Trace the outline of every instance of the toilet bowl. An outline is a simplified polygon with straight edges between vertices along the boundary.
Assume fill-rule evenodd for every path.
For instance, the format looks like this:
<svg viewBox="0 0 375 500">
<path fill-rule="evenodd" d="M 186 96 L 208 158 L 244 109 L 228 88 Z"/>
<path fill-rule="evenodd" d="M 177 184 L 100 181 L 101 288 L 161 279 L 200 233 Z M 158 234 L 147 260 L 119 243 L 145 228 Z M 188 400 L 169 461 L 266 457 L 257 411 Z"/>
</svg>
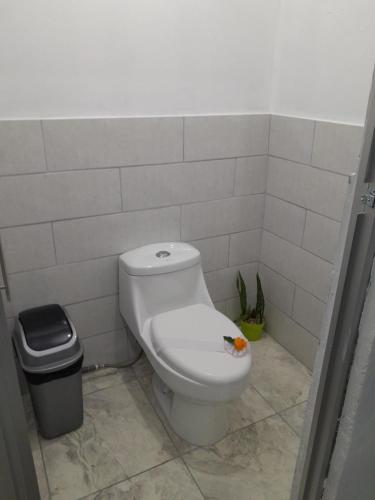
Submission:
<svg viewBox="0 0 375 500">
<path fill-rule="evenodd" d="M 211 444 L 224 436 L 228 428 L 228 402 L 239 397 L 246 387 L 251 364 L 250 345 L 242 357 L 234 357 L 224 349 L 224 336 L 236 337 L 241 335 L 239 329 L 225 316 L 215 309 L 207 289 L 202 270 L 199 251 L 186 243 L 172 242 L 148 245 L 122 254 L 119 259 L 119 301 L 121 313 L 133 334 L 142 347 L 155 372 L 152 383 L 154 393 L 168 421 L 177 434 L 193 444 L 202 445 Z"/>
</svg>

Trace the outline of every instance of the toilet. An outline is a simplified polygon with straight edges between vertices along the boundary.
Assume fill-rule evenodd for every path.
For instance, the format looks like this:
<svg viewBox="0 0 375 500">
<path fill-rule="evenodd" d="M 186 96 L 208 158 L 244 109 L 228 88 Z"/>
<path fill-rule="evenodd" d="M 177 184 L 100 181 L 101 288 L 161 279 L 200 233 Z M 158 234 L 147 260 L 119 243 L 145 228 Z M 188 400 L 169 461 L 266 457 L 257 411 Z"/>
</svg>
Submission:
<svg viewBox="0 0 375 500">
<path fill-rule="evenodd" d="M 126 252 L 119 257 L 119 302 L 121 314 L 133 334 L 143 349 L 154 370 L 152 384 L 154 393 L 169 423 L 175 432 L 190 443 L 198 445 L 212 444 L 224 436 L 228 428 L 229 402 L 239 397 L 246 387 L 251 364 L 250 345 L 243 356 L 236 357 L 225 351 L 223 336 L 238 337 L 242 333 L 228 318 L 215 309 L 207 289 L 202 270 L 199 250 L 181 241 L 148 245 Z"/>
</svg>

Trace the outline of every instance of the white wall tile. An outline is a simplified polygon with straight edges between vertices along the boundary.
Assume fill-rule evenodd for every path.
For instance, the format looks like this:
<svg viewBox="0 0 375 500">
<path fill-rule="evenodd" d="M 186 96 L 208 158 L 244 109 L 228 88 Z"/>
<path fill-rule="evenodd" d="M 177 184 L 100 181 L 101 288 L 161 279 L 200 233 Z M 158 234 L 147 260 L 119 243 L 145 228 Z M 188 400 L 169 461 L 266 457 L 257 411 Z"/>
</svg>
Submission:
<svg viewBox="0 0 375 500">
<path fill-rule="evenodd" d="M 115 364 L 132 362 L 136 357 L 139 349 L 132 338 L 129 335 L 125 329 L 121 329 L 95 336 L 84 338 L 82 342 L 84 350 L 84 367 L 93 364 L 105 364 L 103 363 Z"/>
<path fill-rule="evenodd" d="M 80 338 L 84 338 L 96 335 L 102 333 L 124 328 L 124 323 L 119 310 L 118 295 L 114 295 L 77 303 L 66 306 L 67 311 L 73 323 Z"/>
<path fill-rule="evenodd" d="M 47 160 L 49 170 L 62 170 L 105 167 L 175 162 L 182 161 L 182 118 L 157 117 L 153 118 L 121 118 L 101 119 L 51 120 L 43 121 Z"/>
<path fill-rule="evenodd" d="M 182 239 L 189 240 L 204 238 L 218 235 L 244 231 L 262 227 L 264 204 L 264 195 L 252 195 L 247 197 L 232 198 L 221 200 L 187 205 L 182 207 Z"/>
<path fill-rule="evenodd" d="M 297 245 L 300 245 L 302 240 L 305 222 L 306 210 L 302 208 L 271 196 L 266 196 L 265 202 L 264 229 L 277 235 Z"/>
<path fill-rule="evenodd" d="M 189 243 L 199 250 L 201 254 L 202 265 L 205 272 L 225 268 L 228 264 L 229 242 L 229 236 L 221 236 L 217 237 L 193 241 Z"/>
<path fill-rule="evenodd" d="M 7 318 L 6 322 L 7 322 L 8 333 L 12 336 L 15 330 L 16 324 L 16 318 L 12 317 L 14 318 Z"/>
<path fill-rule="evenodd" d="M 29 308 L 56 302 L 64 305 L 118 293 L 118 257 L 108 257 L 79 263 L 58 266 L 49 268 L 10 275 L 9 279 L 12 296 L 12 305 L 15 312 Z"/>
<path fill-rule="evenodd" d="M 311 120 L 282 116 L 277 116 L 273 115 L 271 118 L 269 153 L 272 155 L 299 162 L 306 163 L 310 163 L 311 161 L 315 122 Z"/>
<path fill-rule="evenodd" d="M 15 316 L 16 314 L 15 308 L 13 303 L 8 301 L 4 289 L 1 289 L 0 292 L 3 305 L 6 318 L 11 318 Z M 11 295 L 11 299 L 13 302 L 13 298 Z"/>
<path fill-rule="evenodd" d="M 107 169 L 103 170 L 42 174 L 8 177 L 3 177 L 0 182 L 0 226 L 8 226 L 35 223 L 68 218 L 115 212 L 121 210 L 121 198 L 119 182 L 119 169 Z"/>
<path fill-rule="evenodd" d="M 359 158 L 363 135 L 363 127 L 325 122 L 317 122 L 316 126 L 312 160 L 312 164 L 322 168 L 345 174 L 350 174 L 358 170 Z"/>
<path fill-rule="evenodd" d="M 296 287 L 296 291 L 293 310 L 293 318 L 306 329 L 316 337 L 320 337 L 320 332 L 322 320 L 325 309 L 325 303 L 324 303 L 305 291 L 298 287 Z"/>
<path fill-rule="evenodd" d="M 240 271 L 246 284 L 248 291 L 248 298 L 250 303 L 254 302 L 256 286 L 256 281 L 257 263 L 254 263 L 246 265 L 228 268 L 220 270 L 209 272 L 205 274 L 206 283 L 211 297 L 214 302 L 230 299 L 238 296 L 236 288 L 236 279 L 238 271 Z"/>
<path fill-rule="evenodd" d="M 230 299 L 229 298 L 226 302 L 226 311 L 225 313 L 227 317 L 233 321 L 236 321 L 240 316 L 241 312 L 239 298 L 237 295 L 237 297 Z M 254 303 L 255 302 L 250 303 L 253 305 Z"/>
<path fill-rule="evenodd" d="M 52 266 L 56 263 L 54 246 L 51 223 L 43 224 L 2 229 L 0 232 L 7 272 L 11 273 L 30 270 Z"/>
<path fill-rule="evenodd" d="M 196 162 L 177 164 L 125 168 L 121 170 L 121 183 L 125 209 L 130 210 L 181 204 L 186 203 L 224 198 L 232 196 L 234 178 L 235 160 L 218 160 L 212 161 Z"/>
<path fill-rule="evenodd" d="M 336 254 L 339 239 L 340 223 L 311 212 L 307 212 L 306 223 L 302 246 L 307 250 L 319 256 L 328 261 L 333 262 Z"/>
<path fill-rule="evenodd" d="M 313 368 L 316 353 L 318 346 L 318 340 L 306 330 L 303 328 L 274 306 L 269 305 L 267 312 L 267 316 L 266 331 L 278 342 L 284 347 L 309 369 Z"/>
<path fill-rule="evenodd" d="M 262 232 L 261 228 L 249 231 L 243 232 L 230 235 L 229 258 L 229 265 L 232 266 L 258 261 L 260 252 L 261 236 Z"/>
<path fill-rule="evenodd" d="M 257 155 L 267 154 L 268 150 L 269 120 L 269 115 L 236 115 L 234 116 L 207 116 L 191 117 L 185 118 L 184 137 L 184 146 L 185 160 L 194 160 Z"/>
<path fill-rule="evenodd" d="M 223 314 L 225 315 L 226 313 L 226 301 L 221 301 L 219 302 L 215 302 L 214 305 L 216 309 L 217 310 Z"/>
<path fill-rule="evenodd" d="M 253 156 L 255 157 L 237 158 L 236 163 L 235 188 L 234 191 L 235 196 L 264 193 L 266 189 L 267 176 L 268 158 L 267 156 Z"/>
<path fill-rule="evenodd" d="M 40 121 L 0 121 L 0 175 L 8 175 L 24 173 L 41 172 L 46 170 L 42 133 Z"/>
<path fill-rule="evenodd" d="M 265 231 L 264 230 L 262 240 L 261 261 L 269 267 L 324 301 L 327 299 L 331 280 L 331 264 L 308 252 L 301 248 L 296 246 Z"/>
<path fill-rule="evenodd" d="M 282 311 L 291 316 L 292 313 L 295 285 L 281 275 L 262 264 L 259 265 L 259 273 L 266 302 L 268 303 L 269 301 Z"/>
<path fill-rule="evenodd" d="M 54 223 L 54 229 L 57 259 L 58 263 L 74 262 L 109 255 L 119 254 L 128 250 L 153 242 L 178 240 L 180 233 L 180 207 L 169 207 L 158 209 L 132 212 L 64 221 Z"/>
<path fill-rule="evenodd" d="M 341 220 L 347 191 L 348 181 L 346 177 L 307 166 L 276 158 L 269 157 L 268 173 L 267 192 L 277 197 L 327 216 L 337 220 Z"/>
</svg>

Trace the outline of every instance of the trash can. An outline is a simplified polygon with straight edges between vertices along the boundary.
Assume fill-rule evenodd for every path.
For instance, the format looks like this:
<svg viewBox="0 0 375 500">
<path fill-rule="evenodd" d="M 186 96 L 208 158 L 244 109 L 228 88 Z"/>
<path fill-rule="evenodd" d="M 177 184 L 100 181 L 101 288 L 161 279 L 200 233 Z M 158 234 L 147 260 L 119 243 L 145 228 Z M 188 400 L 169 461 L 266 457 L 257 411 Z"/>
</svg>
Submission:
<svg viewBox="0 0 375 500">
<path fill-rule="evenodd" d="M 48 439 L 70 432 L 80 427 L 83 421 L 82 376 L 81 370 L 83 359 L 83 351 L 74 327 L 65 310 L 59 304 L 52 304 L 23 311 L 19 315 L 14 337 L 15 347 L 22 367 L 25 373 L 29 388 L 35 415 L 41 435 Z"/>
</svg>

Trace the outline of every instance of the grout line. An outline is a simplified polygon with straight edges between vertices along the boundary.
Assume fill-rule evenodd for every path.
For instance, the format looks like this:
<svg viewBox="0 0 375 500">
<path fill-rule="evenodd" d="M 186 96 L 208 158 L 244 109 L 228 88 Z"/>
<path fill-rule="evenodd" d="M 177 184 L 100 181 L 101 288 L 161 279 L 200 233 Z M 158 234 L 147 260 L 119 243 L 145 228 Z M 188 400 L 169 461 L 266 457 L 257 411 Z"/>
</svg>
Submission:
<svg viewBox="0 0 375 500">
<path fill-rule="evenodd" d="M 321 213 L 314 210 L 290 201 L 280 197 L 272 193 L 268 192 L 267 191 L 266 196 L 268 196 L 274 198 L 296 207 L 303 209 L 307 211 L 328 219 L 335 222 L 340 223 L 342 222 L 342 219 L 334 219 L 334 218 Z"/>
<path fill-rule="evenodd" d="M 43 120 L 40 120 L 40 125 L 42 140 L 43 146 L 43 150 L 45 165 L 45 171 L 43 172 L 47 172 L 49 171 L 49 167 L 48 165 L 46 148 L 45 133 L 43 125 Z M 12 174 L 10 174 L 8 175 L 12 176 Z M 22 175 L 24 174 L 20 174 L 18 175 Z M 36 171 L 35 173 L 37 173 Z M 31 172 L 30 174 L 32 174 Z"/>
<path fill-rule="evenodd" d="M 291 316 L 290 316 L 293 321 L 295 321 L 294 316 L 295 309 L 295 305 L 296 293 L 297 286 L 294 282 L 293 286 L 292 301 Z"/>
<path fill-rule="evenodd" d="M 155 469 L 165 464 L 175 460 L 180 457 L 172 457 L 164 461 L 145 470 L 132 475 L 128 476 L 128 480 L 139 476 L 145 473 Z"/>
<path fill-rule="evenodd" d="M 263 231 L 268 233 L 277 238 L 281 239 L 281 240 L 290 244 L 297 248 L 302 250 L 307 253 L 308 253 L 330 265 L 333 266 L 333 262 L 331 262 L 312 252 L 301 246 L 297 245 L 289 240 L 286 239 L 279 235 L 278 235 L 267 229 L 264 229 Z"/>
<path fill-rule="evenodd" d="M 203 499 L 205 499 L 207 498 L 204 494 L 199 484 L 185 460 L 184 454 L 183 453 L 180 457 L 181 460 L 193 482 L 196 486 L 201 494 Z M 189 451 L 193 451 L 195 450 L 191 450 Z"/>
<path fill-rule="evenodd" d="M 267 332 L 266 332 L 268 336 L 269 336 L 281 347 L 287 352 L 301 365 L 307 370 L 310 377 L 312 376 L 313 370 L 308 367 L 301 361 L 296 356 L 292 351 L 283 344 L 282 344 L 271 334 Z M 272 305 L 275 308 L 289 319 L 296 323 L 294 319 L 290 318 L 287 314 L 282 311 L 275 305 L 270 301 L 269 301 Z M 318 344 L 320 343 L 320 339 L 312 334 L 308 330 L 297 323 L 300 326 L 305 330 L 307 334 L 308 334 L 316 340 L 318 340 Z"/>
<path fill-rule="evenodd" d="M 234 172 L 233 181 L 232 196 L 235 197 L 236 195 L 235 196 L 236 181 L 238 173 L 238 159 L 237 157 L 234 161 Z"/>
<path fill-rule="evenodd" d="M 41 442 L 41 440 L 38 429 L 36 428 L 37 437 L 39 445 L 42 460 L 43 470 L 45 475 L 49 497 L 52 498 L 52 493 L 51 495 L 52 489 L 50 485 L 49 477 L 47 471 L 44 454 L 43 448 Z"/>
<path fill-rule="evenodd" d="M 294 301 L 294 295 L 297 287 L 302 290 L 306 293 L 310 295 L 315 299 L 319 301 L 322 305 L 326 307 L 326 302 L 322 301 L 322 299 L 317 297 L 309 291 L 304 288 L 298 284 L 291 281 L 279 272 L 275 270 L 268 265 L 261 261 L 260 264 L 272 272 L 276 274 L 287 281 L 294 286 L 293 303 Z M 271 300 L 267 299 L 268 303 L 269 302 L 275 307 L 282 313 L 290 319 L 299 325 L 309 333 L 319 340 L 319 337 L 311 332 L 304 326 L 294 319 L 293 316 L 284 311 Z"/>
<path fill-rule="evenodd" d="M 81 304 L 98 300 L 111 297 L 118 297 L 119 295 L 119 293 L 115 293 L 111 294 L 108 294 L 92 298 L 81 300 L 76 302 L 68 303 L 64 304 L 64 306 L 69 306 L 74 305 Z"/>
<path fill-rule="evenodd" d="M 118 168 L 119 176 L 119 183 L 120 191 L 121 207 L 121 211 L 124 212 L 124 197 L 122 187 L 122 171 L 121 167 Z"/>
<path fill-rule="evenodd" d="M 8 174 L 0 174 L 0 178 L 7 177 L 29 176 L 36 175 L 49 174 L 49 175 L 85 172 L 94 172 L 100 170 L 106 170 L 128 168 L 157 167 L 172 165 L 179 165 L 195 163 L 204 163 L 234 160 L 240 158 L 267 157 L 267 152 L 262 153 L 244 155 L 230 156 L 214 158 L 206 158 L 190 160 L 182 160 L 152 163 L 148 163 L 132 165 L 117 164 L 105 166 L 105 165 L 96 167 L 76 168 L 61 170 L 45 170 L 29 172 L 24 172 Z"/>
<path fill-rule="evenodd" d="M 77 261 L 72 262 L 58 263 L 55 265 L 42 268 L 32 269 L 30 270 L 20 271 L 9 273 L 9 276 L 13 276 L 21 274 L 25 274 L 32 273 L 36 271 L 42 271 L 52 269 L 59 267 L 72 266 L 89 262 L 105 259 L 110 259 L 116 257 L 122 254 L 116 253 L 118 254 L 106 255 L 107 256 L 93 257 L 88 259 Z M 98 298 L 113 295 L 117 295 L 117 293 L 113 292 L 115 293 L 108 294 L 90 299 L 84 299 L 77 302 L 84 302 Z"/>
<path fill-rule="evenodd" d="M 90 340 L 88 339 L 94 338 L 111 333 L 123 331 L 126 332 L 125 326 L 122 328 L 112 329 L 110 330 L 97 333 L 96 333 L 92 335 L 84 336 L 85 337 L 79 336 L 79 337 L 81 341 Z"/>
<path fill-rule="evenodd" d="M 183 115 L 182 120 L 182 160 L 184 163 L 185 159 L 185 118 Z"/>
<path fill-rule="evenodd" d="M 94 491 L 84 495 L 84 496 L 78 498 L 77 500 L 84 500 L 94 495 L 96 496 L 99 493 L 105 492 L 107 490 L 114 487 L 131 480 L 145 473 L 153 470 L 176 459 L 177 457 L 173 458 L 171 458 L 164 461 L 158 464 L 133 475 L 127 476 L 120 480 L 105 486 L 105 487 Z"/>
<path fill-rule="evenodd" d="M 97 213 L 86 215 L 81 215 L 69 218 L 49 219 L 41 220 L 27 223 L 23 223 L 1 226 L 0 230 L 4 229 L 20 227 L 25 227 L 44 224 L 48 224 L 49 222 L 58 223 L 84 220 L 85 219 L 105 217 L 120 215 L 131 214 L 154 211 L 159 211 L 168 209 L 194 205 L 204 204 L 235 199 L 242 199 L 264 195 L 261 191 L 255 193 L 217 198 L 207 200 L 185 201 L 168 205 L 160 205 L 142 208 L 128 209 L 124 211 L 113 211 Z"/>
<path fill-rule="evenodd" d="M 179 238 L 181 242 L 182 240 L 182 205 L 180 205 L 179 208 Z"/>
<path fill-rule="evenodd" d="M 301 240 L 299 244 L 299 247 L 304 249 L 306 250 L 303 246 L 307 221 L 307 214 L 308 210 L 306 208 L 304 214 L 304 218 L 303 229 L 301 235 Z"/>
<path fill-rule="evenodd" d="M 296 324 L 303 329 L 307 333 L 314 338 L 320 342 L 320 336 L 314 333 L 309 330 L 305 326 L 300 323 L 293 317 L 284 311 L 280 309 L 280 307 L 270 300 L 268 298 L 268 302 L 276 309 L 290 320 Z M 297 357 L 292 352 L 283 345 L 282 344 L 278 342 L 285 349 L 295 357 Z M 303 364 L 301 361 L 299 362 Z M 268 334 L 271 336 L 273 335 Z"/>
<path fill-rule="evenodd" d="M 48 224 L 50 224 L 52 238 L 54 251 L 55 265 L 56 267 L 58 264 L 57 253 L 55 237 L 54 222 L 52 221 Z M 33 268 L 32 271 L 37 270 L 37 268 Z M 44 269 L 44 267 L 40 268 L 38 269 Z M 49 267 L 55 267 L 53 266 L 46 266 Z M 21 272 L 23 271 L 18 271 Z M 14 274 L 16 274 L 15 272 Z"/>
<path fill-rule="evenodd" d="M 284 157 L 270 154 L 268 156 L 271 158 L 278 159 L 292 163 L 298 165 L 312 168 L 320 171 L 329 173 L 340 176 L 345 178 L 349 177 L 349 174 L 346 174 L 342 173 L 332 170 L 307 163 L 301 162 Z M 357 164 L 357 168 L 358 170 L 358 166 Z"/>
<path fill-rule="evenodd" d="M 288 421 L 284 416 L 284 415 L 282 414 L 288 410 L 295 408 L 306 403 L 308 401 L 306 400 L 292 406 L 282 410 L 276 414 L 284 421 L 284 422 L 294 433 L 299 439 L 301 439 L 301 435 L 292 427 Z M 305 419 L 305 415 L 304 414 L 304 418 L 303 421 Z"/>
<path fill-rule="evenodd" d="M 201 238 L 191 239 L 186 240 L 186 242 L 191 243 L 193 243 L 199 241 L 204 241 L 214 239 L 223 238 L 228 237 L 234 235 L 239 235 L 245 233 L 262 230 L 262 226 L 260 226 L 253 229 L 246 229 L 242 231 L 236 231 L 228 233 L 211 236 Z"/>
<path fill-rule="evenodd" d="M 314 120 L 313 125 L 313 132 L 312 143 L 310 157 L 310 164 L 312 165 L 313 154 L 315 146 L 316 130 L 317 122 L 318 121 Z"/>
</svg>

